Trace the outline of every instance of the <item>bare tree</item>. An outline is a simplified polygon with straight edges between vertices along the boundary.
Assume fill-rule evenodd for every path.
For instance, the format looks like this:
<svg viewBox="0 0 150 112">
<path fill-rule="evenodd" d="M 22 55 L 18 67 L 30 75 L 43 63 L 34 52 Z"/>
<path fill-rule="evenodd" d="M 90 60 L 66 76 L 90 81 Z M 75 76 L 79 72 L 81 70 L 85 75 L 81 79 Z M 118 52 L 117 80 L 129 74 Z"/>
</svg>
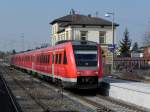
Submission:
<svg viewBox="0 0 150 112">
<path fill-rule="evenodd" d="M 150 30 L 146 32 L 145 33 L 143 42 L 144 46 L 149 46 L 150 44 Z"/>
<path fill-rule="evenodd" d="M 145 46 L 149 46 L 150 44 L 150 22 L 149 20 L 148 26 L 148 30 L 145 32 L 143 40 L 143 45 Z"/>
</svg>

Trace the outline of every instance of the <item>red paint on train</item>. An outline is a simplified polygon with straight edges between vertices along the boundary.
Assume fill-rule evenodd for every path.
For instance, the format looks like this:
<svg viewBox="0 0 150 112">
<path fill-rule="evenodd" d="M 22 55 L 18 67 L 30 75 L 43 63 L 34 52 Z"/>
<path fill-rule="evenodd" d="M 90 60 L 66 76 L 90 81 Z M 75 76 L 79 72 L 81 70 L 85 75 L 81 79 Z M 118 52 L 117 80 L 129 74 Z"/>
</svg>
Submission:
<svg viewBox="0 0 150 112">
<path fill-rule="evenodd" d="M 74 87 L 90 89 L 88 88 L 97 88 L 100 83 L 102 79 L 102 63 L 101 50 L 100 45 L 94 42 L 88 41 L 70 41 L 68 42 L 62 43 L 55 46 L 36 50 L 22 53 L 19 53 L 12 56 L 10 64 L 13 66 L 18 67 L 22 69 L 24 69 L 30 72 L 34 72 L 44 76 L 50 77 L 53 81 L 57 81 L 58 80 L 67 88 L 74 88 Z"/>
</svg>

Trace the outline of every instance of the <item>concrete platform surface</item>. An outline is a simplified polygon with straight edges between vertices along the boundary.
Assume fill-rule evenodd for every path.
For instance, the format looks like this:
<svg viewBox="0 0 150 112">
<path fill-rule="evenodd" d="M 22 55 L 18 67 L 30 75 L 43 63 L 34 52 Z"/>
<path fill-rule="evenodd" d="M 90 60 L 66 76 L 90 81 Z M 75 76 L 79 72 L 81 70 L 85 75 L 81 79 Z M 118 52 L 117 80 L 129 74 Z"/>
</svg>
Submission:
<svg viewBox="0 0 150 112">
<path fill-rule="evenodd" d="M 112 78 L 108 77 L 106 78 L 104 78 L 104 82 L 106 82 L 110 84 L 109 96 L 114 98 L 118 99 L 131 103 L 150 109 L 150 84 L 146 83 L 138 82 L 129 81 L 117 79 Z"/>
</svg>

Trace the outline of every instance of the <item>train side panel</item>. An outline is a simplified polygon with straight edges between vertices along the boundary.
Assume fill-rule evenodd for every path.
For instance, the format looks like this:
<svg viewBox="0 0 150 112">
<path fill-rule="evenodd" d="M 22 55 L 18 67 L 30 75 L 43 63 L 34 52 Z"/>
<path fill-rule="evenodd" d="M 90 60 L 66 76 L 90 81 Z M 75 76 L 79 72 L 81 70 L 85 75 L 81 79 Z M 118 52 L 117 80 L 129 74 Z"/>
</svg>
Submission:
<svg viewBox="0 0 150 112">
<path fill-rule="evenodd" d="M 102 72 L 102 64 L 101 49 L 97 43 L 91 42 L 81 43 L 83 42 L 66 42 L 68 43 L 61 44 L 56 46 L 52 48 L 46 48 L 38 50 L 23 53 L 12 56 L 11 60 L 11 64 L 18 67 L 34 72 L 38 73 L 41 76 L 45 76 L 43 75 L 50 77 L 53 81 L 57 81 L 58 80 L 62 83 L 64 87 L 69 88 L 79 87 L 80 88 L 96 88 L 99 84 L 101 82 L 103 70 Z"/>
</svg>

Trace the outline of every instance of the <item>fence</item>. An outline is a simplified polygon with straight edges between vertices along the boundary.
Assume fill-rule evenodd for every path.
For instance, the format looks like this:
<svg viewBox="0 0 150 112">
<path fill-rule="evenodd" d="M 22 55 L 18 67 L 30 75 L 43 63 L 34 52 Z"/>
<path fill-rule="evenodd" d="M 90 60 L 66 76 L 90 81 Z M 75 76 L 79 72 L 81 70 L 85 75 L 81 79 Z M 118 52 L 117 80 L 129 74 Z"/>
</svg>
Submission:
<svg viewBox="0 0 150 112">
<path fill-rule="evenodd" d="M 127 71 L 131 71 L 137 69 L 135 70 L 140 69 L 148 69 L 146 70 L 150 69 L 150 57 L 146 58 L 120 58 L 116 57 L 118 58 L 114 58 L 114 70 L 119 71 L 126 70 Z"/>
</svg>

